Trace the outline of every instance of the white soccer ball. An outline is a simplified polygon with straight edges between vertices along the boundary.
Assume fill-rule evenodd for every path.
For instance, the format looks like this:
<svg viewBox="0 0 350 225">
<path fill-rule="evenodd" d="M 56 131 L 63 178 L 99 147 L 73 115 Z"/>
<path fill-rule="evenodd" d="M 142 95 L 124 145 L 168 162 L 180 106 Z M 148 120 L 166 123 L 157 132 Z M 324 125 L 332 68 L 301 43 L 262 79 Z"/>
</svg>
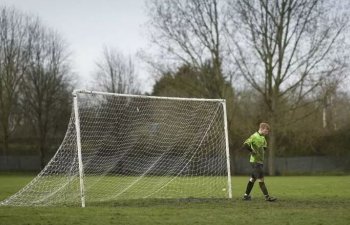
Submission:
<svg viewBox="0 0 350 225">
<path fill-rule="evenodd" d="M 222 188 L 222 191 L 226 191 L 226 188 Z"/>
</svg>

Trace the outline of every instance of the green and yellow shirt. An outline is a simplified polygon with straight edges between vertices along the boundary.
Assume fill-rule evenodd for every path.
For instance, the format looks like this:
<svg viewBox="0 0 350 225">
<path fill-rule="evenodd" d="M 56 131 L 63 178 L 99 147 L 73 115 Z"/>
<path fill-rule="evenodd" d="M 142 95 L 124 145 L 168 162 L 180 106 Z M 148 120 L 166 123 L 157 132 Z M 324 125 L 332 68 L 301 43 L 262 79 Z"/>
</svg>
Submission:
<svg viewBox="0 0 350 225">
<path fill-rule="evenodd" d="M 259 163 L 263 164 L 264 158 L 264 152 L 266 147 L 267 149 L 267 143 L 265 137 L 258 132 L 256 132 L 250 136 L 244 143 L 245 144 L 249 145 L 252 151 L 252 153 L 250 157 L 250 162 L 253 163 Z"/>
</svg>

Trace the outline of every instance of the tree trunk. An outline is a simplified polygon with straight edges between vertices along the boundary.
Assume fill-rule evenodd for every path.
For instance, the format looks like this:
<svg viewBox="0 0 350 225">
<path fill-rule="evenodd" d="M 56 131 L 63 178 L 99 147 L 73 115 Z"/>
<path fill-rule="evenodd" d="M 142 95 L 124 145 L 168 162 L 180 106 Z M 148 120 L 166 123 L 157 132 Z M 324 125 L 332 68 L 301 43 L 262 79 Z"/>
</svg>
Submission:
<svg viewBox="0 0 350 225">
<path fill-rule="evenodd" d="M 231 175 L 234 175 L 235 174 L 237 170 L 236 165 L 237 151 L 230 151 L 230 165 Z M 231 145 L 230 149 L 234 149 Z"/>
<path fill-rule="evenodd" d="M 4 116 L 3 114 L 2 120 L 2 124 L 3 138 L 2 136 L 3 142 L 3 155 L 6 156 L 8 152 L 9 144 L 9 138 L 8 121 L 8 117 L 6 113 Z"/>
<path fill-rule="evenodd" d="M 276 132 L 273 126 L 272 128 L 269 137 L 269 142 L 268 159 L 268 171 L 269 175 L 274 176 L 275 174 L 275 158 L 276 140 Z M 272 126 L 273 124 L 274 123 L 269 124 Z"/>
<path fill-rule="evenodd" d="M 40 166 L 42 170 L 45 166 L 45 141 L 41 136 L 40 138 L 40 144 L 39 148 L 40 152 Z"/>
<path fill-rule="evenodd" d="M 44 116 L 42 116 L 42 112 L 38 114 L 38 130 L 39 138 L 39 147 L 40 163 L 41 169 L 43 169 L 45 165 L 45 157 L 46 139 L 46 129 L 44 128 L 46 124 L 43 121 Z M 43 104 L 38 104 L 41 105 Z"/>
<path fill-rule="evenodd" d="M 6 166 L 8 163 L 8 159 L 7 155 L 9 151 L 9 136 L 8 132 L 6 128 L 4 128 L 3 131 L 4 132 L 3 137 L 3 155 L 5 159 L 4 162 Z"/>
<path fill-rule="evenodd" d="M 271 104 L 271 109 L 269 117 L 269 121 L 271 128 L 269 136 L 269 150 L 268 155 L 269 153 L 268 160 L 268 171 L 269 175 L 274 176 L 275 174 L 275 154 L 277 145 L 276 141 L 278 129 L 278 114 L 279 116 L 278 109 L 278 100 L 277 93 L 279 93 L 278 89 L 275 85 L 274 90 L 272 95 Z"/>
</svg>

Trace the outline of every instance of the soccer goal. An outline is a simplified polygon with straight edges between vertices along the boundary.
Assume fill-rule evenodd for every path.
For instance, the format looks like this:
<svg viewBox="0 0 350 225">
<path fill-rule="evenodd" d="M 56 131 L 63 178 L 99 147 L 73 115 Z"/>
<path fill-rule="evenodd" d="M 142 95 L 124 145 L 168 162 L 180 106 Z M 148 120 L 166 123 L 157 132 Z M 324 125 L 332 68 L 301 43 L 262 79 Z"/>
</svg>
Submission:
<svg viewBox="0 0 350 225">
<path fill-rule="evenodd" d="M 27 185 L 17 193 L 1 202 L 0 205 L 27 206 L 69 205 L 81 206 L 99 204 L 112 201 L 148 198 L 232 198 L 225 99 L 215 99 L 176 98 L 120 94 L 80 90 L 74 90 L 73 95 L 73 110 L 65 137 L 57 152 L 44 169 Z"/>
</svg>

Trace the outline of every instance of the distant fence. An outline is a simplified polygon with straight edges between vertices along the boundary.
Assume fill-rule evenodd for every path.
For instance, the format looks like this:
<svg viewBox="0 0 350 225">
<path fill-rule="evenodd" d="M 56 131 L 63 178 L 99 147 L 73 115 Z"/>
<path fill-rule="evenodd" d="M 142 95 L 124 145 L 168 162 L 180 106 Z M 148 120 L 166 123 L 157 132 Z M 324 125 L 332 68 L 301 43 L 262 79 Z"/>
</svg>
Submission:
<svg viewBox="0 0 350 225">
<path fill-rule="evenodd" d="M 325 173 L 350 172 L 350 157 L 340 157 L 318 156 L 311 156 L 309 157 L 277 157 L 275 160 L 276 175 L 285 174 L 304 174 Z M 40 158 L 37 156 L 0 156 L 0 171 L 40 171 Z M 244 174 L 248 175 L 251 171 L 248 157 L 241 157 L 232 161 L 232 169 L 235 174 Z M 225 169 L 227 165 L 221 165 L 222 168 L 218 169 Z M 267 166 L 265 166 L 265 170 L 267 171 Z"/>
<path fill-rule="evenodd" d="M 0 156 L 0 170 L 5 171 L 36 171 L 40 170 L 40 158 L 37 156 L 11 156 L 3 157 L 5 156 Z"/>
<path fill-rule="evenodd" d="M 291 174 L 310 174 L 325 173 L 350 172 L 350 157 L 341 157 L 319 156 L 310 156 L 306 157 L 277 157 L 275 160 L 275 167 L 276 175 Z M 234 172 L 237 174 L 246 174 L 251 172 L 251 167 L 250 167 L 248 158 L 237 158 L 234 163 Z M 268 170 L 266 162 L 265 171 Z"/>
</svg>

